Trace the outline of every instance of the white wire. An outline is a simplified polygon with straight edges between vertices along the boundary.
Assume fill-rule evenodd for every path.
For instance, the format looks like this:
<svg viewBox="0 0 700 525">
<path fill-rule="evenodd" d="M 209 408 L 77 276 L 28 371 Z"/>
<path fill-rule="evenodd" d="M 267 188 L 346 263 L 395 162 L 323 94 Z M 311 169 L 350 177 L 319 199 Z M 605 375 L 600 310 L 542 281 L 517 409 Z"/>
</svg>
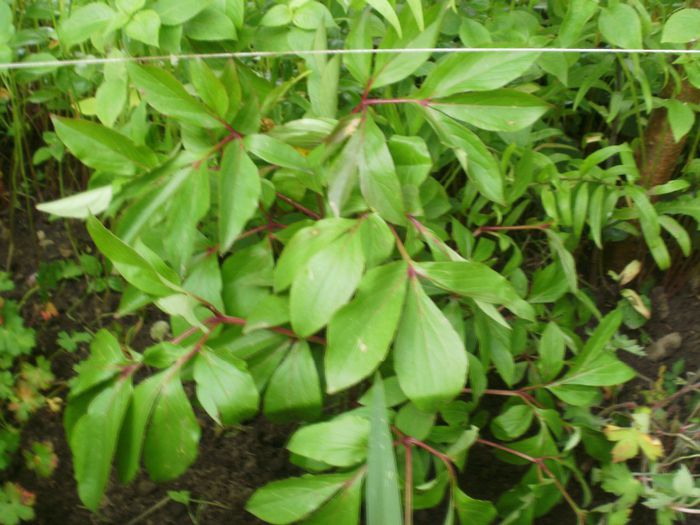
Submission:
<svg viewBox="0 0 700 525">
<path fill-rule="evenodd" d="M 75 59 L 69 59 L 50 61 L 29 61 L 0 64 L 0 70 L 27 69 L 46 67 L 62 67 L 132 62 L 176 61 L 185 60 L 216 58 L 257 58 L 299 55 L 311 56 L 326 55 L 388 54 L 455 53 L 583 53 L 606 54 L 652 54 L 675 55 L 700 55 L 700 49 L 621 49 L 599 48 L 519 48 L 498 47 L 494 48 L 416 48 L 394 49 L 333 49 L 311 50 L 267 51 L 232 52 L 176 54 L 155 56 L 135 56 Z"/>
</svg>

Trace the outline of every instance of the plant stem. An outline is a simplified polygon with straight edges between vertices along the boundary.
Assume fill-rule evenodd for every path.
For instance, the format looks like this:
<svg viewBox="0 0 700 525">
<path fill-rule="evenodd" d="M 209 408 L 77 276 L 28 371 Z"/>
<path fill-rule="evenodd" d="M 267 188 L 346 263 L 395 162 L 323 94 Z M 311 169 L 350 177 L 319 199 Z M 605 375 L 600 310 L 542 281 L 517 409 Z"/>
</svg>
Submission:
<svg viewBox="0 0 700 525">
<path fill-rule="evenodd" d="M 501 226 L 482 226 L 477 228 L 473 233 L 474 236 L 479 236 L 482 232 L 497 231 L 509 231 L 532 230 L 544 230 L 548 229 L 553 225 L 550 223 L 541 223 L 543 224 L 527 225 Z"/>
<path fill-rule="evenodd" d="M 277 197 L 289 204 L 301 212 L 310 217 L 316 220 L 322 219 L 322 216 L 314 211 L 304 206 L 303 205 L 279 192 L 276 192 Z"/>
<path fill-rule="evenodd" d="M 585 523 L 585 512 L 577 505 L 564 486 L 545 463 L 545 457 L 534 457 L 527 454 L 497 443 L 481 438 L 477 438 L 476 442 L 502 451 L 514 455 L 534 464 L 550 478 L 569 505 L 577 517 L 577 524 L 582 525 Z"/>
<path fill-rule="evenodd" d="M 407 251 L 397 232 L 393 225 L 389 224 L 388 225 L 395 239 L 397 244 L 397 248 L 401 256 L 408 265 L 409 267 L 409 272 L 413 271 L 413 275 L 415 274 L 415 270 L 413 270 L 413 261 Z"/>
<path fill-rule="evenodd" d="M 410 443 L 402 442 L 405 450 L 405 469 L 404 492 L 404 525 L 412 525 L 413 519 L 412 509 L 413 489 L 413 477 L 412 454 L 412 447 Z"/>
<path fill-rule="evenodd" d="M 484 389 L 484 394 L 500 396 L 520 397 L 525 403 L 533 405 L 539 408 L 544 408 L 534 397 L 521 390 L 511 390 L 489 389 Z M 470 388 L 464 388 L 463 391 L 465 393 L 473 393 L 473 390 Z"/>
</svg>

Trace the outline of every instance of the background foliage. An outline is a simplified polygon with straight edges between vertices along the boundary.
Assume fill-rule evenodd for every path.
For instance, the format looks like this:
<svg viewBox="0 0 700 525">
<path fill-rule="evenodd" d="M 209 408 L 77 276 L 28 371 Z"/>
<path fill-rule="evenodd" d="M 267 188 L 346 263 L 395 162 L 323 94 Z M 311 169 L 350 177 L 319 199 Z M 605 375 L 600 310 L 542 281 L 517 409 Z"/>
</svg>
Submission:
<svg viewBox="0 0 700 525">
<path fill-rule="evenodd" d="M 91 510 L 99 507 L 113 464 L 121 482 L 132 481 L 142 465 L 154 481 L 179 477 L 197 457 L 200 429 L 195 410 L 201 408 L 218 424 L 235 425 L 261 412 L 271 420 L 300 423 L 288 444 L 292 462 L 309 473 L 260 487 L 247 509 L 269 523 L 359 523 L 362 503 L 368 524 L 411 523 L 413 510 L 442 506 L 446 523 L 533 523 L 564 499 L 581 523 L 625 523 L 638 499 L 655 510 L 659 523 L 671 523 L 698 502 L 698 489 L 687 468 L 663 463 L 663 450 L 650 425 L 664 419 L 663 405 L 617 416 L 603 409 L 635 374 L 615 353 L 639 348 L 617 332 L 621 326 L 638 327 L 648 318 L 643 290 L 634 289 L 639 259 L 662 270 L 693 252 L 700 212 L 697 121 L 700 74 L 697 58 L 667 55 L 512 52 L 310 55 L 291 51 L 334 49 L 457 47 L 535 47 L 684 48 L 700 38 L 700 10 L 676 1 L 424 2 L 417 0 L 246 2 L 239 0 L 119 0 L 114 2 L 28 3 L 21 10 L 0 2 L 0 52 L 5 60 L 53 62 L 65 58 L 174 55 L 171 60 L 37 67 L 3 75 L 8 99 L 3 112 L 15 147 L 12 210 L 38 196 L 30 190 L 46 180 L 82 186 L 80 170 L 64 170 L 75 156 L 85 167 L 86 190 L 37 207 L 55 216 L 85 219 L 95 245 L 126 282 L 118 314 L 126 317 L 151 304 L 170 316 L 171 338 L 147 348 L 131 348 L 105 330 L 98 333 L 71 386 L 64 418 L 81 499 Z M 495 502 L 472 499 L 458 479 L 474 444 L 495 448 L 500 461 L 529 466 L 518 485 Z M 611 265 L 616 271 L 620 304 L 603 316 L 595 285 Z M 177 60 L 177 54 L 252 50 L 286 53 L 262 58 Z M 46 121 L 48 110 L 53 128 L 33 152 L 23 137 L 29 127 Z M 615 496 L 611 503 L 592 502 L 591 482 Z M 624 463 L 641 455 L 645 484 Z M 577 460 L 592 456 L 597 468 L 584 473 Z M 498 396 L 508 399 L 498 406 L 484 400 Z"/>
</svg>

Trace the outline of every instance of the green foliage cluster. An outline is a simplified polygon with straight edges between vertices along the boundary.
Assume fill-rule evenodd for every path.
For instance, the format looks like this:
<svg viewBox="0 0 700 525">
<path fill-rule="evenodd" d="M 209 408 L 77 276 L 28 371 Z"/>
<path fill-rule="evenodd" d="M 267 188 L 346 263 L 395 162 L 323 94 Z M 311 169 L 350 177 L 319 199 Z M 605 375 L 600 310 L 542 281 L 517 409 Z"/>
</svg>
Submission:
<svg viewBox="0 0 700 525">
<path fill-rule="evenodd" d="M 124 317 L 151 303 L 170 316 L 173 338 L 144 349 L 132 349 L 105 330 L 97 334 L 72 383 L 64 419 L 81 500 L 91 509 L 98 509 L 114 463 L 120 481 L 131 482 L 143 466 L 156 482 L 177 478 L 195 461 L 201 432 L 194 405 L 221 425 L 235 425 L 261 412 L 272 420 L 300 423 L 288 444 L 292 461 L 308 474 L 263 486 L 250 499 L 247 510 L 269 523 L 359 523 L 362 501 L 369 525 L 410 523 L 413 510 L 443 506 L 448 524 L 533 523 L 565 499 L 581 522 L 626 523 L 632 505 L 643 496 L 662 524 L 672 522 L 697 501 L 697 488 L 685 470 L 658 473 L 683 499 L 643 489 L 623 463 L 641 448 L 650 462 L 659 459 L 657 442 L 642 423 L 624 429 L 598 410 L 635 373 L 616 356 L 623 310 L 602 315 L 576 264 L 582 255 L 615 241 L 639 237 L 660 269 L 693 250 L 691 233 L 700 221 L 700 199 L 691 189 L 698 180 L 696 105 L 656 97 L 669 78 L 700 88 L 700 64 L 695 58 L 621 54 L 383 52 L 395 49 L 438 47 L 539 47 L 682 48 L 700 39 L 699 10 L 664 1 L 433 2 L 380 0 L 245 2 L 241 0 L 118 0 L 113 2 L 33 3 L 19 16 L 0 2 L 2 54 L 27 61 L 257 50 L 288 54 L 257 59 L 180 60 L 37 68 L 20 71 L 12 80 L 33 87 L 29 99 L 54 111 L 53 130 L 33 158 L 39 164 L 71 154 L 92 170 L 87 191 L 38 206 L 52 215 L 85 219 L 95 245 L 127 283 L 118 312 Z M 649 189 L 642 184 L 635 149 L 643 163 L 642 131 L 650 111 L 665 106 L 675 140 L 690 136 L 691 153 L 673 181 Z M 490 447 L 504 463 L 528 466 L 518 485 L 494 502 L 471 498 L 458 481 L 473 446 Z M 599 482 L 619 499 L 585 514 L 592 500 L 589 482 Z M 333 55 L 292 53 L 297 51 L 376 48 L 381 53 Z M 575 461 L 578 453 L 590 455 L 599 466 L 591 480 Z M 481 405 L 485 395 L 507 399 L 495 412 Z M 567 486 L 578 482 L 583 501 L 574 501 Z M 638 447 L 620 455 L 619 442 Z"/>
</svg>

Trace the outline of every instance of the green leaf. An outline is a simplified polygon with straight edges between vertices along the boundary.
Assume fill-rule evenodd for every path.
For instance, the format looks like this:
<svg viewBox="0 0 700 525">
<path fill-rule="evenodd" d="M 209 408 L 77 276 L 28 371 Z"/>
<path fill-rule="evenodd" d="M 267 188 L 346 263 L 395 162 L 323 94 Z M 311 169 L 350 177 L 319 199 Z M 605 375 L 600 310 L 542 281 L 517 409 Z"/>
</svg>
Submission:
<svg viewBox="0 0 700 525">
<path fill-rule="evenodd" d="M 372 396 L 369 407 L 371 414 L 371 422 L 367 465 L 368 469 L 365 490 L 366 514 L 367 525 L 402 525 L 402 517 L 399 490 L 399 482 L 392 437 L 388 423 L 384 388 L 381 376 L 377 373 L 375 377 Z"/>
<path fill-rule="evenodd" d="M 448 320 L 427 295 L 416 278 L 410 279 L 408 292 L 394 347 L 394 365 L 402 389 L 418 408 L 428 412 L 433 411 L 459 394 L 466 381 L 468 365 L 466 353 L 461 339 Z"/>
<path fill-rule="evenodd" d="M 635 49 L 639 49 L 643 47 L 642 40 L 642 28 L 638 13 L 633 7 L 627 4 L 618 2 L 607 8 L 602 9 L 599 18 L 599 28 L 605 39 L 610 43 L 621 48 Z"/>
<path fill-rule="evenodd" d="M 413 14 L 417 24 L 418 28 L 421 32 L 425 30 L 424 23 L 424 18 L 422 4 L 421 0 L 406 0 Z"/>
<path fill-rule="evenodd" d="M 219 190 L 219 226 L 220 254 L 228 251 L 249 220 L 253 217 L 257 209 L 261 191 L 261 184 L 257 167 L 249 157 L 239 141 L 234 141 L 227 146 L 224 152 L 221 164 Z"/>
<path fill-rule="evenodd" d="M 96 123 L 84 120 L 63 118 L 54 116 L 52 120 L 57 135 L 70 151 L 83 163 L 93 168 L 121 175 L 133 175 L 137 169 L 146 170 L 154 168 L 158 162 L 156 155 L 148 148 L 134 144 L 129 138 L 115 131 Z"/>
<path fill-rule="evenodd" d="M 639 219 L 643 235 L 646 242 L 658 267 L 662 270 L 668 269 L 670 265 L 670 257 L 665 244 L 661 236 L 661 228 L 658 219 L 657 213 L 643 189 L 638 186 L 628 186 L 626 189 L 627 193 L 632 199 L 639 215 Z"/>
<path fill-rule="evenodd" d="M 399 36 L 403 35 L 400 23 L 392 4 L 387 0 L 366 0 L 367 5 L 368 4 L 381 14 L 393 27 Z"/>
<path fill-rule="evenodd" d="M 413 437 L 419 440 L 425 440 L 429 435 L 436 421 L 436 412 L 425 412 L 417 408 L 413 403 L 409 402 L 402 406 L 395 418 L 395 424 L 398 429 L 405 434 Z"/>
<path fill-rule="evenodd" d="M 685 8 L 673 13 L 664 24 L 661 41 L 665 43 L 686 43 L 691 41 L 700 39 L 700 9 L 694 8 Z"/>
<path fill-rule="evenodd" d="M 421 276 L 426 277 L 438 286 L 449 291 L 483 302 L 503 305 L 517 315 L 530 320 L 534 320 L 534 310 L 527 302 L 520 298 L 511 283 L 503 276 L 482 263 L 465 261 L 450 261 L 448 262 L 429 262 L 415 264 Z"/>
<path fill-rule="evenodd" d="M 84 415 L 79 418 L 70 434 L 69 444 L 72 452 L 75 476 L 78 486 L 78 493 L 82 502 L 91 510 L 96 511 L 104 493 L 108 480 L 120 430 L 132 392 L 131 380 L 123 377 L 104 389 L 91 400 Z"/>
<path fill-rule="evenodd" d="M 454 504 L 459 519 L 460 525 L 490 525 L 497 516 L 497 511 L 493 504 L 489 501 L 483 500 L 473 499 L 457 488 L 454 492 Z"/>
<path fill-rule="evenodd" d="M 267 11 L 259 22 L 262 27 L 277 27 L 284 26 L 292 22 L 292 11 L 288 5 L 283 5 L 279 4 L 272 7 Z"/>
<path fill-rule="evenodd" d="M 275 267 L 274 280 L 274 288 L 276 292 L 281 292 L 291 285 L 296 276 L 312 257 L 352 227 L 357 224 L 356 220 L 335 218 L 318 221 L 311 226 L 299 230 L 286 245 Z"/>
<path fill-rule="evenodd" d="M 609 313 L 601 320 L 593 333 L 586 342 L 583 348 L 576 357 L 576 362 L 581 365 L 593 360 L 603 353 L 606 347 L 618 330 L 623 320 L 623 311 L 616 309 Z"/>
<path fill-rule="evenodd" d="M 252 134 L 245 137 L 244 143 L 249 152 L 263 160 L 273 165 L 285 168 L 308 171 L 309 167 L 306 158 L 302 156 L 299 152 L 284 142 L 269 135 L 263 134 Z"/>
<path fill-rule="evenodd" d="M 519 437 L 525 433 L 530 428 L 533 418 L 533 411 L 531 407 L 523 404 L 517 404 L 511 406 L 504 411 L 492 420 L 491 429 L 495 437 L 501 440 L 511 440 Z"/>
<path fill-rule="evenodd" d="M 71 196 L 56 200 L 39 204 L 36 207 L 39 211 L 61 217 L 84 219 L 92 215 L 99 214 L 107 209 L 112 199 L 112 186 L 102 186 L 102 187 L 82 192 Z"/>
<path fill-rule="evenodd" d="M 256 491 L 246 504 L 246 510 L 266 522 L 277 525 L 284 525 L 296 522 L 305 517 L 318 508 L 327 501 L 340 490 L 352 474 L 340 474 L 310 475 L 271 482 Z"/>
<path fill-rule="evenodd" d="M 189 38 L 200 41 L 212 41 L 235 40 L 237 36 L 236 28 L 232 20 L 222 11 L 214 7 L 207 7 L 199 13 L 192 19 L 187 22 L 184 29 L 185 35 Z"/>
<path fill-rule="evenodd" d="M 145 66 L 129 63 L 127 67 L 130 77 L 136 86 L 144 92 L 146 101 L 160 113 L 181 120 L 186 123 L 205 128 L 220 128 L 224 125 L 208 111 L 207 107 L 192 97 L 172 74 L 156 66 Z"/>
<path fill-rule="evenodd" d="M 62 45 L 68 48 L 81 43 L 87 40 L 93 35 L 105 29 L 117 14 L 113 9 L 103 2 L 93 2 L 84 6 L 74 9 L 68 18 L 62 19 L 58 27 L 58 34 Z"/>
<path fill-rule="evenodd" d="M 337 525 L 359 525 L 362 495 L 362 476 L 355 474 L 355 479 L 346 482 L 341 490 L 319 509 L 312 514 L 308 519 L 303 522 L 303 525 L 326 525 L 330 523 Z"/>
<path fill-rule="evenodd" d="M 164 383 L 153 407 L 150 421 L 143 446 L 144 464 L 151 478 L 155 481 L 168 481 L 181 475 L 194 461 L 197 455 L 200 436 L 200 429 L 195 415 L 178 376 L 173 378 L 171 374 L 165 377 Z"/>
<path fill-rule="evenodd" d="M 125 27 L 125 31 L 126 35 L 135 40 L 137 40 L 151 46 L 158 47 L 159 43 L 159 36 L 161 20 L 157 12 L 150 9 L 146 9 L 135 13 Z"/>
<path fill-rule="evenodd" d="M 397 224 L 403 224 L 405 220 L 400 184 L 395 169 L 384 135 L 371 117 L 367 115 L 362 129 L 363 137 L 363 149 L 359 164 L 360 182 L 361 191 L 368 205 L 385 220 Z"/>
<path fill-rule="evenodd" d="M 576 360 L 571 368 L 564 377 L 556 381 L 552 386 L 569 385 L 598 386 L 605 386 L 618 385 L 630 380 L 636 376 L 635 371 L 623 363 L 611 353 L 605 352 L 589 360 L 581 361 Z"/>
<path fill-rule="evenodd" d="M 232 356 L 221 355 L 206 348 L 198 353 L 194 365 L 194 377 L 197 389 L 197 397 L 202 406 L 215 421 L 228 425 L 233 425 L 253 416 L 258 411 L 259 395 L 252 377 L 247 370 L 244 362 Z"/>
<path fill-rule="evenodd" d="M 170 26 L 177 26 L 182 24 L 193 18 L 210 4 L 213 0 L 159 0 L 151 6 L 159 15 L 163 24 Z"/>
<path fill-rule="evenodd" d="M 350 299 L 360 281 L 364 267 L 364 258 L 360 236 L 357 229 L 340 237 L 311 257 L 307 263 L 294 279 L 290 293 L 290 311 L 291 323 L 295 332 L 303 337 L 311 335 L 327 324 L 336 311 Z"/>
<path fill-rule="evenodd" d="M 171 269 L 166 276 L 160 274 L 151 263 L 109 231 L 94 216 L 87 219 L 87 229 L 93 241 L 100 251 L 112 262 L 119 273 L 131 284 L 150 295 L 161 296 L 171 295 L 174 291 L 178 291 L 177 276 Z M 161 260 L 161 265 L 165 267 Z"/>
<path fill-rule="evenodd" d="M 370 430 L 369 420 L 360 417 L 349 415 L 343 415 L 331 421 L 305 426 L 295 432 L 287 445 L 287 449 L 294 453 L 338 467 L 348 467 L 361 462 L 367 457 L 367 442 Z"/>
<path fill-rule="evenodd" d="M 481 194 L 491 200 L 500 204 L 505 204 L 503 177 L 498 164 L 485 145 L 476 134 L 454 120 L 434 110 L 426 109 L 425 114 L 433 128 L 443 144 L 453 149 L 455 155 L 470 179 L 476 186 Z"/>
<path fill-rule="evenodd" d="M 685 102 L 674 99 L 668 99 L 665 104 L 667 111 L 667 116 L 673 135 L 675 141 L 678 142 L 691 130 L 695 121 L 695 114 L 692 108 Z"/>
<path fill-rule="evenodd" d="M 548 238 L 551 248 L 556 254 L 563 270 L 570 291 L 577 294 L 578 288 L 578 275 L 576 271 L 575 262 L 573 256 L 569 250 L 567 250 L 561 238 L 558 233 L 547 229 L 545 232 Z"/>
<path fill-rule="evenodd" d="M 369 25 L 369 21 L 371 14 L 370 10 L 364 10 L 352 21 L 349 32 L 346 39 L 346 49 L 367 49 L 372 46 L 372 42 Z M 363 53 L 343 55 L 343 63 L 354 78 L 363 86 L 367 85 L 369 80 L 372 61 L 372 55 Z"/>
<path fill-rule="evenodd" d="M 221 81 L 203 60 L 197 59 L 189 62 L 189 67 L 190 77 L 199 97 L 218 115 L 223 118 L 227 115 L 229 101 L 226 89 Z"/>
<path fill-rule="evenodd" d="M 119 440 L 116 458 L 117 464 L 117 472 L 120 482 L 127 483 L 131 481 L 136 477 L 139 470 L 144 438 L 148 422 L 152 412 L 153 406 L 167 379 L 168 372 L 164 371 L 148 378 L 140 383 L 135 389 L 133 397 L 125 417 Z"/>
<path fill-rule="evenodd" d="M 661 227 L 673 236 L 678 243 L 684 256 L 689 257 L 692 252 L 692 242 L 688 233 L 684 227 L 677 221 L 668 215 L 660 215 L 658 218 Z"/>
<path fill-rule="evenodd" d="M 540 118 L 547 110 L 549 106 L 542 100 L 532 95 L 515 90 L 503 89 L 494 91 L 471 93 L 465 93 L 444 98 L 430 99 L 429 107 L 480 128 L 492 131 L 514 132 L 530 126 Z"/>
<path fill-rule="evenodd" d="M 562 47 L 571 47 L 578 43 L 581 38 L 581 35 L 587 23 L 599 9 L 598 0 L 575 0 L 568 3 L 568 8 L 563 20 L 559 28 L 558 35 L 559 42 Z"/>
<path fill-rule="evenodd" d="M 421 67 L 430 57 L 431 52 L 423 53 L 397 53 L 376 59 L 375 70 L 373 74 L 372 89 L 377 89 L 400 81 L 408 77 Z M 435 21 L 427 29 L 419 31 L 416 37 L 404 43 L 398 42 L 391 42 L 397 47 L 409 49 L 422 49 L 435 47 L 443 16 L 443 10 Z"/>
<path fill-rule="evenodd" d="M 356 298 L 337 312 L 328 325 L 328 344 L 325 355 L 325 366 L 327 389 L 328 393 L 335 393 L 355 384 L 370 375 L 385 359 L 396 329 L 401 311 L 406 290 L 407 270 L 406 264 L 402 262 L 395 262 L 369 271 L 361 282 Z"/>
<path fill-rule="evenodd" d="M 71 380 L 69 400 L 77 397 L 98 385 L 112 378 L 121 371 L 126 362 L 126 358 L 116 338 L 105 328 L 96 333 L 90 345 L 90 357 L 79 364 L 76 370 L 78 375 Z"/>
<path fill-rule="evenodd" d="M 549 381 L 555 378 L 561 370 L 565 354 L 565 344 L 564 335 L 555 322 L 549 322 L 542 334 L 538 347 L 538 352 L 540 356 L 538 367 L 544 381 Z"/>
<path fill-rule="evenodd" d="M 600 393 L 599 389 L 592 387 L 580 385 L 562 385 L 558 386 L 549 386 L 546 388 L 560 399 L 566 403 L 575 406 L 589 407 L 596 404 L 597 400 L 600 399 Z"/>
<path fill-rule="evenodd" d="M 319 376 L 312 354 L 306 341 L 299 341 L 294 344 L 282 363 L 275 371 L 270 379 L 264 399 L 264 413 L 268 418 L 278 420 L 286 420 L 313 419 L 317 417 L 320 411 L 322 399 Z"/>
<path fill-rule="evenodd" d="M 516 79 L 528 70 L 538 57 L 539 53 L 511 52 L 495 53 L 485 52 L 481 53 L 448 54 L 437 62 L 436 66 L 427 77 L 416 96 L 426 98 L 439 98 L 467 91 L 484 91 L 500 88 Z"/>
</svg>

